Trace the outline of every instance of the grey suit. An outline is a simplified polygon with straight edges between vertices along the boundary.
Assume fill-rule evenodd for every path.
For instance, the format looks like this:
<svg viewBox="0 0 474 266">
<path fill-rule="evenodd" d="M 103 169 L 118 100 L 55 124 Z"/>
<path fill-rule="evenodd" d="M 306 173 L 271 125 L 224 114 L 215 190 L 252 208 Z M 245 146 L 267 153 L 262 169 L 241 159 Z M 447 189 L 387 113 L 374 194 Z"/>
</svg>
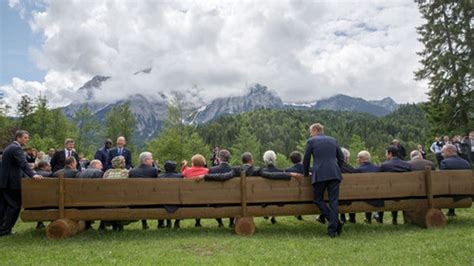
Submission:
<svg viewBox="0 0 474 266">
<path fill-rule="evenodd" d="M 77 173 L 76 176 L 76 178 L 102 178 L 102 177 L 104 173 L 103 171 L 98 169 L 93 168 L 89 168 L 85 170 Z"/>
</svg>

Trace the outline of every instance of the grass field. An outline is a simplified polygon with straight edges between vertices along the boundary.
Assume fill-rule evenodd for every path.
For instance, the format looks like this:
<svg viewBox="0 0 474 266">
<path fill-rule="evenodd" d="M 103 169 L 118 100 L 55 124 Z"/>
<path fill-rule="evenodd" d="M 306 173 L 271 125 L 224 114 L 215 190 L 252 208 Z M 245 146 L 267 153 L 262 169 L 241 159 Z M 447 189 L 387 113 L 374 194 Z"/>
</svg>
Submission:
<svg viewBox="0 0 474 266">
<path fill-rule="evenodd" d="M 15 228 L 16 235 L 0 238 L 0 265 L 37 264 L 59 265 L 110 264 L 125 264 L 129 265 L 144 264 L 235 264 L 291 264 L 295 265 L 318 264 L 359 265 L 363 264 L 432 265 L 474 265 L 474 208 L 457 210 L 457 218 L 450 220 L 446 228 L 435 230 L 426 230 L 413 225 L 405 225 L 377 224 L 367 225 L 362 222 L 363 214 L 357 214 L 357 224 L 347 224 L 341 237 L 331 240 L 326 234 L 326 227 L 315 222 L 313 216 L 304 216 L 304 221 L 299 221 L 292 217 L 279 217 L 277 224 L 273 225 L 267 220 L 256 218 L 257 233 L 252 237 L 235 236 L 229 228 L 217 228 L 215 220 L 203 220 L 203 228 L 194 228 L 192 220 L 183 221 L 181 230 L 167 229 L 156 230 L 156 221 L 149 221 L 150 229 L 143 231 L 139 222 L 128 225 L 124 232 L 101 232 L 96 230 L 83 232 L 71 239 L 51 241 L 46 239 L 44 230 L 35 230 L 35 224 L 18 222 Z M 386 222 L 390 221 L 390 215 L 386 212 Z"/>
</svg>

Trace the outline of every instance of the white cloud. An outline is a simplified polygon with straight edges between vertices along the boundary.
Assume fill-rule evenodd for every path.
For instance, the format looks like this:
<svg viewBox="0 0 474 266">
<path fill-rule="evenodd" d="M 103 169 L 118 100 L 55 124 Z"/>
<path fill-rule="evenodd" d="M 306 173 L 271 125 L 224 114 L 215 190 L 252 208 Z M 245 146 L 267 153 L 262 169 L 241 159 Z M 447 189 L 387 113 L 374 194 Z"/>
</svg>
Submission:
<svg viewBox="0 0 474 266">
<path fill-rule="evenodd" d="M 44 42 L 40 50 L 31 49 L 31 54 L 40 68 L 48 71 L 43 83 L 36 82 L 34 87 L 50 96 L 54 105 L 64 104 L 74 91 L 95 75 L 113 76 L 96 95 L 99 99 L 110 100 L 137 93 L 154 96 L 172 90 L 186 91 L 194 86 L 200 88 L 200 95 L 210 100 L 216 97 L 241 93 L 247 84 L 258 82 L 276 90 L 285 101 L 308 101 L 341 93 L 373 100 L 389 96 L 402 103 L 426 100 L 424 83 L 414 82 L 412 72 L 419 67 L 415 52 L 421 49 L 415 29 L 422 22 L 414 1 L 336 2 L 316 2 L 300 0 L 278 1 L 218 1 L 174 2 L 150 0 L 146 1 L 118 1 L 46 1 L 41 9 L 30 8 L 30 25 L 33 31 L 44 34 Z M 22 93 L 32 93 L 31 82 L 24 81 L 14 85 L 15 81 L 1 89 L 15 88 L 8 96 L 12 102 Z M 133 75 L 135 72 L 150 67 L 154 68 L 150 74 Z M 15 0 L 10 0 L 10 6 L 25 6 Z"/>
</svg>

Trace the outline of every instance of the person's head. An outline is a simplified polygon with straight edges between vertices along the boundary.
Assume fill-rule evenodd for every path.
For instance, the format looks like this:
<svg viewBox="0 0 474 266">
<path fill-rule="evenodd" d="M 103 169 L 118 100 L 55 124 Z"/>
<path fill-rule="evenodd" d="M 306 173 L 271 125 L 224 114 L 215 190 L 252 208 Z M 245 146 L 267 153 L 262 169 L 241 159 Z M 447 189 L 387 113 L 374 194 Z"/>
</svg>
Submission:
<svg viewBox="0 0 474 266">
<path fill-rule="evenodd" d="M 140 153 L 139 157 L 140 163 L 141 164 L 148 166 L 153 166 L 153 157 L 151 152 L 149 152 L 145 151 L 145 152 Z"/>
<path fill-rule="evenodd" d="M 231 157 L 231 155 L 229 151 L 225 149 L 221 149 L 223 150 L 219 150 L 218 157 L 220 162 L 229 162 Z"/>
<path fill-rule="evenodd" d="M 391 160 L 394 157 L 399 157 L 399 151 L 398 147 L 392 145 L 392 146 L 387 147 L 386 150 L 386 156 L 387 160 Z"/>
<path fill-rule="evenodd" d="M 214 152 L 216 153 L 219 152 L 219 147 L 218 146 L 214 146 L 213 151 Z"/>
<path fill-rule="evenodd" d="M 203 156 L 200 154 L 196 154 L 191 158 L 192 166 L 195 167 L 205 167 L 206 163 L 204 156 Z"/>
<path fill-rule="evenodd" d="M 34 149 L 30 147 L 26 149 L 26 153 L 30 156 L 33 156 L 34 155 L 33 150 Z"/>
<path fill-rule="evenodd" d="M 440 139 L 440 137 L 436 136 L 435 139 L 435 140 L 437 143 Z"/>
<path fill-rule="evenodd" d="M 64 143 L 64 146 L 66 150 L 71 151 L 73 150 L 75 145 L 75 141 L 73 139 L 69 138 L 67 138 Z"/>
<path fill-rule="evenodd" d="M 418 143 L 417 148 L 419 151 L 423 150 L 423 147 L 420 143 L 419 145 Z"/>
<path fill-rule="evenodd" d="M 96 159 L 95 159 L 91 161 L 88 168 L 96 169 L 101 170 L 103 169 L 103 165 L 101 161 Z"/>
<path fill-rule="evenodd" d="M 410 159 L 413 160 L 418 159 L 422 159 L 421 152 L 420 154 L 419 150 L 414 150 L 410 152 Z"/>
<path fill-rule="evenodd" d="M 49 163 L 44 161 L 40 161 L 37 165 L 37 169 L 39 170 L 46 171 L 51 171 L 51 167 Z"/>
<path fill-rule="evenodd" d="M 392 144 L 393 145 L 397 146 L 398 145 L 400 144 L 400 140 L 396 139 L 393 139 Z"/>
<path fill-rule="evenodd" d="M 16 141 L 22 146 L 26 145 L 28 143 L 29 139 L 29 133 L 27 131 L 23 130 L 17 130 L 15 134 L 15 141 Z"/>
<path fill-rule="evenodd" d="M 361 165 L 365 163 L 370 162 L 371 158 L 371 156 L 369 152 L 365 150 L 361 150 L 357 155 L 357 159 L 356 160 L 359 165 Z"/>
<path fill-rule="evenodd" d="M 43 160 L 43 159 L 45 155 L 46 154 L 42 151 L 38 151 L 40 152 L 37 152 L 37 159 L 39 160 Z"/>
<path fill-rule="evenodd" d="M 457 149 L 455 145 L 451 144 L 447 144 L 443 146 L 442 151 L 442 156 L 445 158 L 455 156 L 457 155 Z"/>
<path fill-rule="evenodd" d="M 474 140 L 474 131 L 471 131 L 469 134 L 469 138 Z"/>
<path fill-rule="evenodd" d="M 165 171 L 167 173 L 176 173 L 176 172 L 177 163 L 174 161 L 167 160 L 169 161 L 166 161 L 164 165 Z"/>
<path fill-rule="evenodd" d="M 48 156 L 51 157 L 55 154 L 56 150 L 54 148 L 50 148 L 48 151 Z"/>
<path fill-rule="evenodd" d="M 111 139 L 106 139 L 104 143 L 104 145 L 106 149 L 110 149 L 113 145 L 113 143 Z"/>
<path fill-rule="evenodd" d="M 347 149 L 342 147 L 341 150 L 344 156 L 344 161 L 347 162 L 348 162 L 350 157 L 350 153 L 348 149 L 347 151 Z"/>
<path fill-rule="evenodd" d="M 74 169 L 76 169 L 77 165 L 76 159 L 75 158 L 71 156 L 72 157 L 67 157 L 64 162 L 65 166 L 65 168 Z"/>
<path fill-rule="evenodd" d="M 253 157 L 251 153 L 249 152 L 244 152 L 241 156 L 241 160 L 243 164 L 246 164 L 253 165 Z"/>
<path fill-rule="evenodd" d="M 118 137 L 116 142 L 117 146 L 118 147 L 122 148 L 123 147 L 126 145 L 126 140 L 124 136 L 120 136 Z"/>
<path fill-rule="evenodd" d="M 301 163 L 302 159 L 302 155 L 301 153 L 297 151 L 293 151 L 290 155 L 290 159 L 293 164 Z"/>
<path fill-rule="evenodd" d="M 111 164 L 112 162 L 112 168 L 115 169 L 124 169 L 126 165 L 124 156 L 116 156 L 112 159 Z"/>
<path fill-rule="evenodd" d="M 311 136 L 315 136 L 320 134 L 324 134 L 324 126 L 322 124 L 318 123 L 315 123 L 310 126 L 310 134 Z"/>
<path fill-rule="evenodd" d="M 450 139 L 448 135 L 446 135 L 443 137 L 443 141 L 445 142 L 449 142 Z"/>
<path fill-rule="evenodd" d="M 263 158 L 264 163 L 268 166 L 269 165 L 275 165 L 276 161 L 276 153 L 274 151 L 270 150 L 269 150 L 264 153 Z"/>
</svg>

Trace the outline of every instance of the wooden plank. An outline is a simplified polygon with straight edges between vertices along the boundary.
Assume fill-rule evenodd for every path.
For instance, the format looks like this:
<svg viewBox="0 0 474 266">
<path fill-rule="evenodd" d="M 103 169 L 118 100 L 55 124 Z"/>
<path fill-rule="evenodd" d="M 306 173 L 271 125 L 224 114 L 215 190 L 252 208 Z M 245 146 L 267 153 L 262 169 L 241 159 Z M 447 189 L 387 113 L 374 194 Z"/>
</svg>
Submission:
<svg viewBox="0 0 474 266">
<path fill-rule="evenodd" d="M 65 179 L 65 207 L 118 206 L 149 205 L 176 205 L 223 204 L 241 204 L 240 177 L 224 182 L 195 182 L 191 180 L 173 179 L 126 179 L 122 180 L 102 179 Z M 424 171 L 407 173 L 379 173 L 345 174 L 341 185 L 340 200 L 382 199 L 416 197 L 426 196 Z M 284 181 L 270 180 L 259 177 L 247 177 L 247 203 L 297 202 L 308 202 L 313 200 L 313 191 L 308 176 L 300 184 L 297 180 Z M 24 208 L 57 207 L 59 201 L 57 179 L 49 179 L 38 181 L 24 179 L 22 195 Z M 472 185 L 474 178 L 471 171 L 432 171 L 433 195 L 472 195 Z"/>
<path fill-rule="evenodd" d="M 74 220 L 129 220 L 152 219 L 181 219 L 204 218 L 215 218 L 238 217 L 241 215 L 241 206 L 225 206 L 216 208 L 212 207 L 194 207 L 196 208 L 184 207 L 180 208 L 174 213 L 167 213 L 165 209 L 161 208 L 108 208 L 86 209 L 65 209 L 65 217 Z M 426 199 L 409 199 L 411 200 L 389 201 L 385 201 L 385 207 L 375 207 L 364 202 L 354 202 L 350 205 L 340 205 L 339 209 L 341 213 L 348 213 L 400 210 L 414 210 L 428 207 Z M 319 214 L 318 208 L 313 204 L 287 204 L 283 206 L 271 205 L 264 207 L 260 205 L 247 207 L 249 216 L 281 216 Z M 52 210 L 24 210 L 21 214 L 21 218 L 24 222 L 41 221 L 50 221 L 58 219 L 58 213 L 56 208 Z M 450 198 L 434 198 L 434 205 L 438 208 L 468 208 L 472 206 L 472 198 L 467 198 L 457 201 Z"/>
</svg>

